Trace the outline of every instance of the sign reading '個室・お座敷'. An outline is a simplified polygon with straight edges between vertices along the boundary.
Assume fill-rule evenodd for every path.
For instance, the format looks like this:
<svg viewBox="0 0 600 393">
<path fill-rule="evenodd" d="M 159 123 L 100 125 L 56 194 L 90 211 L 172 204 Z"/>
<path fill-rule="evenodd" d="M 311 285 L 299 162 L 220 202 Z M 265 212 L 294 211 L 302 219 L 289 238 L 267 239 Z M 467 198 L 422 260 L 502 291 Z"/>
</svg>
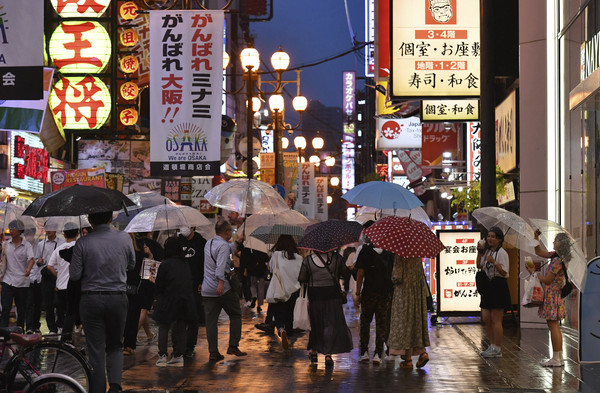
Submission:
<svg viewBox="0 0 600 393">
<path fill-rule="evenodd" d="M 391 19 L 391 97 L 475 97 L 480 95 L 480 44 L 479 21 L 479 0 L 392 0 Z"/>
</svg>

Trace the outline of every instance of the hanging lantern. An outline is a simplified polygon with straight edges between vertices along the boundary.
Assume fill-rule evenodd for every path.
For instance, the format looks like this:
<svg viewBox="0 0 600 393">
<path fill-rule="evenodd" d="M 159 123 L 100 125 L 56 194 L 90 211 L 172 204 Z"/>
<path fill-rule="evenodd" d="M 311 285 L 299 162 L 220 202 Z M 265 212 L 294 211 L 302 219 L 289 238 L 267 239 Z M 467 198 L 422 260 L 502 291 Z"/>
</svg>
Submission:
<svg viewBox="0 0 600 393">
<path fill-rule="evenodd" d="M 77 1 L 53 0 L 49 0 L 57 13 L 61 18 L 98 18 L 102 16 L 111 2 L 111 0 L 99 0 Z"/>
<path fill-rule="evenodd" d="M 132 73 L 136 72 L 139 67 L 139 63 L 136 57 L 131 55 L 123 56 L 120 60 L 120 67 L 123 73 Z"/>
<path fill-rule="evenodd" d="M 132 47 L 136 45 L 137 44 L 139 39 L 138 35 L 135 30 L 129 28 L 120 32 L 119 36 L 121 45 L 128 47 Z"/>
<path fill-rule="evenodd" d="M 129 81 L 122 84 L 120 88 L 120 93 L 122 98 L 126 100 L 133 100 L 137 98 L 139 93 L 139 88 L 137 84 L 133 82 Z"/>
<path fill-rule="evenodd" d="M 127 109 L 122 110 L 119 117 L 122 124 L 126 126 L 132 126 L 136 124 L 138 120 L 138 113 L 136 109 L 132 108 L 127 108 Z"/>
<path fill-rule="evenodd" d="M 97 22 L 91 21 L 69 21 L 61 23 L 54 31 L 49 42 L 49 53 L 52 60 L 58 71 L 64 74 L 71 73 L 99 73 L 103 71 L 109 63 L 112 50 L 110 36 L 104 27 Z"/>
<path fill-rule="evenodd" d="M 125 19 L 126 20 L 131 20 L 137 17 L 137 12 L 139 8 L 136 3 L 132 1 L 129 1 L 124 3 L 120 6 L 119 11 L 121 18 Z"/>
<path fill-rule="evenodd" d="M 49 99 L 49 105 L 55 117 L 62 125 L 65 129 L 97 129 L 102 127 L 109 117 L 111 110 L 111 98 L 110 93 L 105 83 L 97 77 L 89 76 L 83 77 L 64 77 L 55 84 L 51 92 Z"/>
</svg>

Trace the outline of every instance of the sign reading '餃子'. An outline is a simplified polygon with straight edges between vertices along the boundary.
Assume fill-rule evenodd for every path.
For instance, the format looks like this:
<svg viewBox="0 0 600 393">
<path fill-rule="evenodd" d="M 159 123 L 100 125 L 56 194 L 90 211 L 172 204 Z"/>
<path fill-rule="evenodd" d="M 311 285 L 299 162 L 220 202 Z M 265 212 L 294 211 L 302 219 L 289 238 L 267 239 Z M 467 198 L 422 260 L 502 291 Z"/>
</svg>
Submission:
<svg viewBox="0 0 600 393">
<path fill-rule="evenodd" d="M 153 11 L 150 16 L 150 85 L 153 92 L 150 103 L 151 127 L 151 175 L 175 176 L 214 175 L 219 173 L 220 160 L 221 122 L 221 108 L 224 12 L 220 11 Z"/>
<path fill-rule="evenodd" d="M 393 0 L 391 13 L 391 37 L 392 97 L 480 96 L 480 45 L 479 22 L 479 0 Z"/>
</svg>

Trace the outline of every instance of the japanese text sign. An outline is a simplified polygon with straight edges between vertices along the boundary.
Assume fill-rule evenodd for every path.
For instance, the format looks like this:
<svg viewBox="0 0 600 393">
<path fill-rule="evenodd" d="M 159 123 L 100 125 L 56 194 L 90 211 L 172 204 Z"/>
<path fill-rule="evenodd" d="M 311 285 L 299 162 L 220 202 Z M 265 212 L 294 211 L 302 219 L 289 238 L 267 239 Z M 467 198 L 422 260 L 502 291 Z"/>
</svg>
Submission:
<svg viewBox="0 0 600 393">
<path fill-rule="evenodd" d="M 343 92 L 342 96 L 343 104 L 343 127 L 342 150 L 342 192 L 344 193 L 354 187 L 355 181 L 355 118 L 356 114 L 355 99 L 356 77 L 354 72 L 343 72 Z"/>
<path fill-rule="evenodd" d="M 61 18 L 97 18 L 102 16 L 111 2 L 111 0 L 49 0 L 53 7 Z"/>
<path fill-rule="evenodd" d="M 467 143 L 468 145 L 466 149 L 467 155 L 467 180 L 468 182 L 480 180 L 481 168 L 481 131 L 479 122 L 469 122 L 467 125 Z"/>
<path fill-rule="evenodd" d="M 224 15 L 223 11 L 185 11 L 152 11 L 150 18 L 150 58 L 151 64 L 150 85 L 153 92 L 150 102 L 151 146 L 151 175 L 175 176 L 214 175 L 219 174 L 220 158 L 222 79 Z"/>
<path fill-rule="evenodd" d="M 477 243 L 480 238 L 480 231 L 448 231 L 438 230 L 437 233 L 439 238 L 446 247 L 438 256 L 436 270 L 438 274 L 438 312 L 472 312 L 477 316 L 479 312 L 480 297 L 475 285 L 475 275 L 477 271 Z"/>
<path fill-rule="evenodd" d="M 49 155 L 39 137 L 36 135 L 24 132 L 13 131 L 11 134 L 11 169 L 10 173 L 11 179 L 11 186 L 20 189 L 40 194 L 44 193 L 43 187 L 48 181 Z"/>
<path fill-rule="evenodd" d="M 315 219 L 322 221 L 326 221 L 328 218 L 328 206 L 327 202 L 328 188 L 327 177 L 315 177 L 316 191 L 316 198 L 315 215 Z"/>
<path fill-rule="evenodd" d="M 297 200 L 294 208 L 309 219 L 315 219 L 316 197 L 315 175 L 314 177 L 315 168 L 314 164 L 309 162 L 304 162 L 299 164 L 298 175 Z"/>
<path fill-rule="evenodd" d="M 479 0 L 392 0 L 391 19 L 391 87 L 392 97 L 480 96 L 480 61 Z"/>
<path fill-rule="evenodd" d="M 209 191 L 213 188 L 212 179 L 214 178 L 211 176 L 194 176 L 192 179 L 192 194 L 191 203 L 192 207 L 199 209 L 201 213 L 217 213 L 217 208 L 213 207 L 204 196 Z"/>
<path fill-rule="evenodd" d="M 516 114 L 517 109 L 516 102 L 516 93 L 514 90 L 501 104 L 496 107 L 495 114 L 496 159 L 496 163 L 505 173 L 516 168 L 516 133 L 517 129 Z"/>
<path fill-rule="evenodd" d="M 99 73 L 103 71 L 109 63 L 112 51 L 112 46 L 110 37 L 107 31 L 100 23 L 93 21 L 64 21 L 54 30 L 49 43 L 49 53 L 52 60 L 58 71 L 64 74 L 71 73 Z"/>
<path fill-rule="evenodd" d="M 422 100 L 421 105 L 421 118 L 423 122 L 448 121 L 448 122 L 471 121 L 479 120 L 479 99 L 464 99 L 462 100 Z"/>
<path fill-rule="evenodd" d="M 423 123 L 422 128 L 422 160 L 424 165 L 431 166 L 442 165 L 442 154 L 445 152 L 451 152 L 455 154 L 458 149 L 458 131 L 462 128 L 462 124 L 454 124 L 448 125 L 441 123 Z"/>
</svg>

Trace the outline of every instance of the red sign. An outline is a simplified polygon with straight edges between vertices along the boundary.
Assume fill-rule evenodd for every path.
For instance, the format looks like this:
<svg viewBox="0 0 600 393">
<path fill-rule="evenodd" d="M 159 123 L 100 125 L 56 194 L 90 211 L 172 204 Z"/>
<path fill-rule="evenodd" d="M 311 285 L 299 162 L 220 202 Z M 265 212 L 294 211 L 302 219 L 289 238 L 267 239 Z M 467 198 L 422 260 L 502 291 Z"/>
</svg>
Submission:
<svg viewBox="0 0 600 393">
<path fill-rule="evenodd" d="M 77 184 L 84 185 L 90 185 L 102 188 L 105 188 L 106 184 L 105 179 L 105 168 L 91 168 L 89 169 L 83 169 L 59 171 L 51 172 L 51 177 L 52 191 L 54 191 Z"/>
<path fill-rule="evenodd" d="M 24 163 L 14 163 L 14 177 L 18 179 L 24 179 L 28 177 L 39 180 L 43 183 L 47 181 L 49 165 L 49 157 L 48 153 L 45 149 L 32 147 L 26 144 L 24 138 L 20 136 L 15 136 L 14 141 L 14 153 L 15 157 L 22 158 Z"/>
<path fill-rule="evenodd" d="M 430 166 L 440 165 L 442 161 L 442 153 L 447 152 L 453 153 L 453 157 L 456 153 L 458 144 L 458 130 L 461 124 L 453 124 L 449 125 L 442 123 L 422 123 L 422 159 L 423 165 Z"/>
</svg>

